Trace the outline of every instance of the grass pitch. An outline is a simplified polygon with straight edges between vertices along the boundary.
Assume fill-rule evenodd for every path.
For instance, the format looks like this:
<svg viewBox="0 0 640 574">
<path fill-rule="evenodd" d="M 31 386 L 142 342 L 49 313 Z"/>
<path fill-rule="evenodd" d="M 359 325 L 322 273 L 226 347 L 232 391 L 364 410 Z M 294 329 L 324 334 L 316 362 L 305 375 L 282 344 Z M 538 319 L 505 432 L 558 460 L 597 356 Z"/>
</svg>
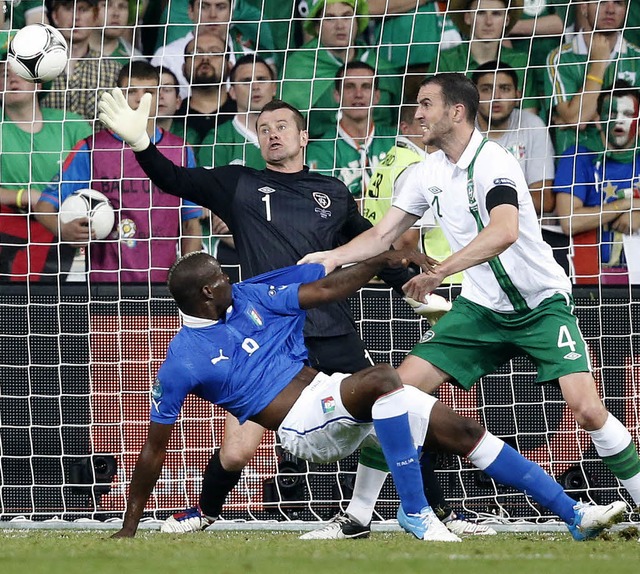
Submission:
<svg viewBox="0 0 640 574">
<path fill-rule="evenodd" d="M 631 527 L 590 542 L 576 543 L 566 534 L 502 534 L 492 537 L 467 538 L 461 543 L 424 543 L 402 533 L 375 533 L 367 540 L 325 541 L 299 541 L 296 532 L 204 532 L 185 536 L 167 535 L 154 531 L 141 531 L 135 539 L 109 539 L 110 531 L 0 530 L 0 571 L 4 574 L 85 574 L 116 573 L 150 574 L 211 572 L 218 574 L 285 574 L 330 573 L 399 574 L 403 573 L 482 574 L 587 574 L 591 573 L 636 574 L 640 571 L 640 546 L 638 529 Z"/>
</svg>

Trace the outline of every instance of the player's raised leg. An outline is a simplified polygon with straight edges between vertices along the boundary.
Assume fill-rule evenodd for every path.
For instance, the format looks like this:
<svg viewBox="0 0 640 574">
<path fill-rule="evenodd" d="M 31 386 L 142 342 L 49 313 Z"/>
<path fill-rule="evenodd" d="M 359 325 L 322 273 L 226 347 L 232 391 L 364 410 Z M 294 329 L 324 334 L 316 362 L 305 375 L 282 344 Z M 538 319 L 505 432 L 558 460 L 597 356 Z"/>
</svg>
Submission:
<svg viewBox="0 0 640 574">
<path fill-rule="evenodd" d="M 209 461 L 203 475 L 203 483 L 200 498 L 199 505 L 174 514 L 166 519 L 161 528 L 161 532 L 178 533 L 186 533 L 195 532 L 206 529 L 210 525 L 220 516 L 223 506 L 227 497 L 240 480 L 242 470 L 254 455 L 262 439 L 264 432 L 264 428 L 248 420 L 242 426 L 234 416 L 227 414 L 225 421 L 225 429 L 223 441 L 220 449 L 216 451 Z"/>
<path fill-rule="evenodd" d="M 418 538 L 424 540 L 453 542 L 460 540 L 455 534 L 451 533 L 435 515 L 424 494 L 418 451 L 415 444 L 421 445 L 427 432 L 428 417 L 414 417 L 410 422 L 409 411 L 409 404 L 406 391 L 394 369 L 388 365 L 379 365 L 363 372 L 358 373 L 342 381 L 341 394 L 344 406 L 356 419 L 363 420 L 372 419 L 377 439 L 380 444 L 400 498 L 401 503 L 398 512 L 398 521 L 403 528 Z"/>
<path fill-rule="evenodd" d="M 576 541 L 594 537 L 607 527 L 621 520 L 626 509 L 626 504 L 620 500 L 606 506 L 590 505 L 576 502 L 565 493 L 560 485 L 537 464 L 525 458 L 514 449 L 487 431 L 475 421 L 459 416 L 440 401 L 432 409 L 426 441 L 427 445 L 467 457 L 476 467 L 482 470 L 497 482 L 514 487 L 528 495 L 541 505 L 551 510 L 563 520 Z M 406 388 L 412 390 L 410 395 L 412 404 L 418 404 L 421 399 L 420 392 L 410 387 Z"/>
</svg>

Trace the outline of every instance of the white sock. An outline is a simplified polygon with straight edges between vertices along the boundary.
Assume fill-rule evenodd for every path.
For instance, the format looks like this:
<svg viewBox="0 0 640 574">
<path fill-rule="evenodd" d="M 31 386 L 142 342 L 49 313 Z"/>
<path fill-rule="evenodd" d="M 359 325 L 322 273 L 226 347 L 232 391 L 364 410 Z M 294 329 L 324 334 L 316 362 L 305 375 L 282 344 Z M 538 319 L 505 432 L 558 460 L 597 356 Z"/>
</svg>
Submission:
<svg viewBox="0 0 640 574">
<path fill-rule="evenodd" d="M 367 525 L 371 522 L 374 507 L 388 473 L 380 470 L 365 466 L 359 463 L 357 469 L 357 471 L 352 498 L 347 508 L 346 512 L 353 518 L 362 525 Z"/>
<path fill-rule="evenodd" d="M 610 459 L 604 462 L 615 475 L 631 496 L 635 504 L 640 506 L 640 463 L 630 432 L 616 417 L 609 413 L 608 418 L 600 429 L 593 431 L 587 431 L 590 435 L 594 445 L 600 457 Z M 630 449 L 617 459 L 622 459 L 622 463 L 610 458 L 622 454 L 626 449 Z M 634 475 L 622 479 L 619 474 L 628 474 L 635 471 Z"/>
</svg>

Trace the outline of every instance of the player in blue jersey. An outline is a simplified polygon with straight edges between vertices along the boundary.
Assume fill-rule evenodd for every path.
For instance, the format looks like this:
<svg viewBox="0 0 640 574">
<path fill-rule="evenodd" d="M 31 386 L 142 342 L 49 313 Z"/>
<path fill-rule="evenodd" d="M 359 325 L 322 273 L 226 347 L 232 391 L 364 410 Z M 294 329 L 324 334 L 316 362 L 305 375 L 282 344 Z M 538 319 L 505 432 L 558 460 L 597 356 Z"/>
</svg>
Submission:
<svg viewBox="0 0 640 574">
<path fill-rule="evenodd" d="M 425 256 L 408 250 L 387 252 L 324 277 L 324 266 L 313 264 L 280 269 L 231 286 L 216 259 L 203 252 L 187 254 L 174 265 L 169 274 L 169 289 L 183 315 L 184 325 L 172 341 L 152 389 L 151 421 L 146 441 L 136 463 L 123 527 L 114 537 L 134 537 L 145 506 L 161 471 L 172 430 L 186 396 L 191 393 L 225 408 L 242 422 L 252 421 L 279 434 L 283 448 L 298 457 L 323 464 L 344 458 L 366 443 L 377 443 L 382 449 L 400 497 L 398 521 L 405 530 L 423 541 L 460 541 L 437 517 L 424 496 L 419 461 L 420 450 L 423 445 L 462 455 L 497 481 L 519 488 L 563 518 L 576 539 L 590 538 L 621 517 L 627 505 L 620 501 L 607 506 L 578 504 L 564 493 L 561 486 L 542 470 L 471 419 L 464 419 L 436 399 L 412 387 L 404 387 L 391 365 L 377 365 L 352 374 L 325 375 L 309 367 L 303 333 L 305 310 L 348 297 L 384 268 L 407 265 L 409 261 L 428 267 Z"/>
</svg>

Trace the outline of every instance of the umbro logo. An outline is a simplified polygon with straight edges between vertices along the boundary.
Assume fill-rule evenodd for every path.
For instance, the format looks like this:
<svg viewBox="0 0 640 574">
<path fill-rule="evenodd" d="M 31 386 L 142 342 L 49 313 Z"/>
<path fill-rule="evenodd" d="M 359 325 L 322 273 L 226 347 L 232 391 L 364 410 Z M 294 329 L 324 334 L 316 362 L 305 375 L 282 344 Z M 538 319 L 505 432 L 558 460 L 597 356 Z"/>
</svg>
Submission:
<svg viewBox="0 0 640 574">
<path fill-rule="evenodd" d="M 574 361 L 582 357 L 582 355 L 578 353 L 574 352 L 571 352 L 567 354 L 562 358 L 569 360 Z"/>
<path fill-rule="evenodd" d="M 268 186 L 264 186 L 260 188 L 257 190 L 263 193 L 266 194 L 274 193 L 276 190 Z"/>
<path fill-rule="evenodd" d="M 437 194 L 442 193 L 443 190 L 435 186 L 431 186 L 433 187 L 429 187 L 428 190 L 429 191 L 434 194 Z"/>
</svg>

